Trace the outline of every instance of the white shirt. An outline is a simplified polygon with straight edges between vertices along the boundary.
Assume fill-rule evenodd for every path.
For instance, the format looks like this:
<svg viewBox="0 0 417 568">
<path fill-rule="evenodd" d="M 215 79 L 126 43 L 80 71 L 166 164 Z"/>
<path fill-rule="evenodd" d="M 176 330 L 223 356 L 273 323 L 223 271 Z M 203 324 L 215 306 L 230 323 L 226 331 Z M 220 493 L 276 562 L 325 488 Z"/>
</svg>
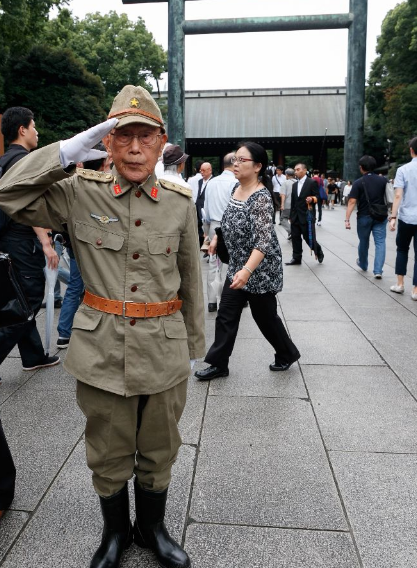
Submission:
<svg viewBox="0 0 417 568">
<path fill-rule="evenodd" d="M 195 174 L 197 175 L 191 177 L 187 180 L 192 190 L 194 203 L 195 203 L 197 198 L 198 192 L 198 182 L 201 178 L 202 180 L 202 175 L 199 173 Z"/>
<path fill-rule="evenodd" d="M 204 209 L 205 211 L 207 221 L 215 221 L 220 222 L 230 199 L 231 193 L 237 181 L 232 171 L 226 169 L 218 176 L 211 179 L 206 189 Z"/>
<path fill-rule="evenodd" d="M 274 175 L 272 179 L 273 187 L 273 191 L 276 192 L 280 193 L 282 184 L 286 181 L 286 176 L 282 174 L 283 175 L 276 175 L 278 174 Z"/>
<path fill-rule="evenodd" d="M 177 184 L 187 189 L 192 189 L 190 185 L 182 178 L 181 174 L 175 174 L 172 172 L 166 173 L 164 172 L 160 177 L 159 179 L 164 180 L 166 180 Z"/>
<path fill-rule="evenodd" d="M 305 181 L 307 178 L 306 174 L 305 176 L 298 181 L 297 191 L 298 197 L 300 194 Z"/>
</svg>

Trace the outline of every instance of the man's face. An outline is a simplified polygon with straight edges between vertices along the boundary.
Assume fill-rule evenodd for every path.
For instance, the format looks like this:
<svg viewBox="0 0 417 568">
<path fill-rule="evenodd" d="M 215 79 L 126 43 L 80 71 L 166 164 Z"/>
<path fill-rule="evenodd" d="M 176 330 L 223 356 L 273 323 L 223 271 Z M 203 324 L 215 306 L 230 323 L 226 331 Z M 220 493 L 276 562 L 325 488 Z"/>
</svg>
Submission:
<svg viewBox="0 0 417 568">
<path fill-rule="evenodd" d="M 210 164 L 206 163 L 205 163 L 201 166 L 200 171 L 200 172 L 202 176 L 205 181 L 209 179 L 212 174 L 212 168 Z"/>
<path fill-rule="evenodd" d="M 166 134 L 161 134 L 160 128 L 150 126 L 143 124 L 133 123 L 124 126 L 111 132 L 105 143 L 109 156 L 112 160 L 117 170 L 126 180 L 136 183 L 144 183 L 153 172 L 158 159 L 167 140 Z"/>
<path fill-rule="evenodd" d="M 38 144 L 38 133 L 35 127 L 35 123 L 33 119 L 32 119 L 28 127 L 21 127 L 23 128 L 23 132 L 25 143 L 26 146 L 28 150 L 31 150 L 37 148 Z"/>
<path fill-rule="evenodd" d="M 277 169 L 277 176 L 279 176 L 283 175 L 283 170 L 282 170 L 278 168 Z"/>
<path fill-rule="evenodd" d="M 302 179 L 306 174 L 307 171 L 305 167 L 301 164 L 297 164 L 294 169 L 295 173 L 295 175 L 298 179 Z"/>
</svg>

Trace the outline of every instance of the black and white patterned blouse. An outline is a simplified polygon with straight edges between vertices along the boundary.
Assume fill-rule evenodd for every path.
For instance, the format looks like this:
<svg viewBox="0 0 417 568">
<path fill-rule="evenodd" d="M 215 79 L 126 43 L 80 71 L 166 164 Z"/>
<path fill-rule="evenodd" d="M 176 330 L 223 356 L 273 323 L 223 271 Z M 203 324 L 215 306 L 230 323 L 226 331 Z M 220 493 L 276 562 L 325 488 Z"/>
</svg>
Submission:
<svg viewBox="0 0 417 568">
<path fill-rule="evenodd" d="M 243 290 L 252 293 L 259 294 L 270 292 L 276 293 L 282 290 L 283 280 L 282 257 L 280 246 L 273 224 L 273 218 L 274 212 L 272 199 L 268 190 L 264 187 L 251 194 L 246 202 L 234 199 L 235 190 L 233 190 L 230 201 L 224 213 L 221 224 L 225 242 L 229 253 L 230 259 L 227 277 L 232 281 L 234 274 L 243 268 L 255 248 L 265 254 L 265 257 L 250 277 Z"/>
</svg>

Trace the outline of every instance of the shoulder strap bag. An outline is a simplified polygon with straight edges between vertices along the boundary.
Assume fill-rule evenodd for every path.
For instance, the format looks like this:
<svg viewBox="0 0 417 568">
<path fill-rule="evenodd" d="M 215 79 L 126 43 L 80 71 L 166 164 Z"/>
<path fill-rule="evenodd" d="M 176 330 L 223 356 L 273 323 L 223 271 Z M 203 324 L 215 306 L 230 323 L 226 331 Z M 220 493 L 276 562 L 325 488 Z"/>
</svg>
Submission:
<svg viewBox="0 0 417 568">
<path fill-rule="evenodd" d="M 370 215 L 375 221 L 379 222 L 383 222 L 387 218 L 388 214 L 388 208 L 386 203 L 382 204 L 376 203 L 371 203 L 370 201 L 364 180 L 362 177 L 362 183 L 367 201 Z"/>
<path fill-rule="evenodd" d="M 12 262 L 8 254 L 0 252 L 0 287 L 1 291 L 0 298 L 0 327 L 7 327 L 18 324 L 33 320 L 34 314 L 21 287 L 17 274 L 13 269 Z"/>
</svg>

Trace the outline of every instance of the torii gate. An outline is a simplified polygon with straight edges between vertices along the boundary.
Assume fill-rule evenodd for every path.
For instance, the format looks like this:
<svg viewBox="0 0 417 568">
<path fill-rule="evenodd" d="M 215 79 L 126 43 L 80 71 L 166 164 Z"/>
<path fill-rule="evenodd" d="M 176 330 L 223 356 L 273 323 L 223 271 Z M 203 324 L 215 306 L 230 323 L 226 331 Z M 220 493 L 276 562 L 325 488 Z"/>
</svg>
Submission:
<svg viewBox="0 0 417 568">
<path fill-rule="evenodd" d="M 349 32 L 348 43 L 348 66 L 344 158 L 344 179 L 355 180 L 358 176 L 358 162 L 363 153 L 363 141 L 365 98 L 366 45 L 368 0 L 350 0 L 349 13 L 345 14 L 273 17 L 196 20 L 185 20 L 185 0 L 122 0 L 123 4 L 168 2 L 168 120 L 170 141 L 185 147 L 185 83 L 184 79 L 185 35 L 224 33 L 337 29 L 348 28 Z"/>
</svg>

